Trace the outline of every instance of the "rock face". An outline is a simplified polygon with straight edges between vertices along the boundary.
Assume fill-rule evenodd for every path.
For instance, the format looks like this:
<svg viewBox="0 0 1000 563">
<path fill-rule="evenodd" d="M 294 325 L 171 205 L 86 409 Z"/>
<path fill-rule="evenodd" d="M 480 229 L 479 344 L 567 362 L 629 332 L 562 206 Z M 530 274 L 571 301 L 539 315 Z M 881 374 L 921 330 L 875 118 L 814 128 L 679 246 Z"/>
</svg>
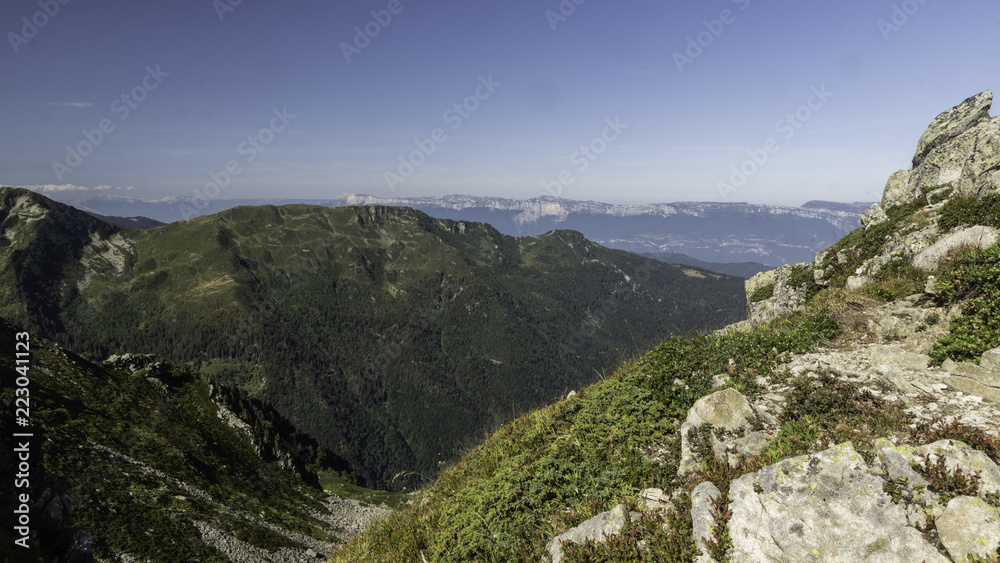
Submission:
<svg viewBox="0 0 1000 563">
<path fill-rule="evenodd" d="M 959 105 L 942 113 L 934 120 L 918 142 L 918 147 L 913 160 L 914 167 L 920 165 L 932 150 L 958 137 L 984 120 L 988 119 L 993 98 L 993 91 L 989 90 L 969 98 Z"/>
<path fill-rule="evenodd" d="M 1000 117 L 991 118 L 989 114 L 993 99 L 993 91 L 986 91 L 968 99 L 961 104 L 939 115 L 930 125 L 920 140 L 910 171 L 899 171 L 890 178 L 886 186 L 881 204 L 884 209 L 912 201 L 922 194 L 921 188 L 949 184 L 961 195 L 980 196 L 1000 190 Z"/>
<path fill-rule="evenodd" d="M 936 521 L 936 526 L 942 542 L 948 552 L 955 561 L 965 561 L 969 555 L 987 556 L 996 553 L 1000 543 L 1000 511 L 975 497 L 960 496 L 951 500 L 942 514 Z"/>
<path fill-rule="evenodd" d="M 805 287 L 793 285 L 791 279 L 795 266 L 807 266 L 807 264 L 786 265 L 774 270 L 763 272 L 749 279 L 745 283 L 748 305 L 748 317 L 744 324 L 751 326 L 756 326 L 771 321 L 789 314 L 806 301 L 806 294 Z M 763 299 L 755 300 L 755 295 L 758 291 L 769 287 L 772 288 L 771 295 Z"/>
<path fill-rule="evenodd" d="M 948 562 L 915 528 L 909 527 L 905 508 L 893 504 L 891 499 L 882 489 L 884 482 L 873 473 L 849 442 L 813 455 L 792 458 L 764 468 L 760 472 L 745 475 L 732 484 L 730 493 L 732 516 L 729 525 L 734 550 L 733 561 L 770 563 L 776 561 L 818 561 L 851 563 L 869 561 L 909 563 L 915 561 Z"/>
</svg>

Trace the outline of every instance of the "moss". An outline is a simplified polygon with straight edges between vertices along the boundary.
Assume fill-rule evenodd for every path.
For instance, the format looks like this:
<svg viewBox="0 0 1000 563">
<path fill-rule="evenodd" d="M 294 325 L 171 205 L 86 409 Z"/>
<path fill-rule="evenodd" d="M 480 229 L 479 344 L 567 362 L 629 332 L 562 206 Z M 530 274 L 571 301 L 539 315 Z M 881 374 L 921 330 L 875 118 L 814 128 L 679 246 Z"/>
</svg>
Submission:
<svg viewBox="0 0 1000 563">
<path fill-rule="evenodd" d="M 772 283 L 757 288 L 751 295 L 748 301 L 751 303 L 757 303 L 769 299 L 774 296 L 775 285 Z"/>
</svg>

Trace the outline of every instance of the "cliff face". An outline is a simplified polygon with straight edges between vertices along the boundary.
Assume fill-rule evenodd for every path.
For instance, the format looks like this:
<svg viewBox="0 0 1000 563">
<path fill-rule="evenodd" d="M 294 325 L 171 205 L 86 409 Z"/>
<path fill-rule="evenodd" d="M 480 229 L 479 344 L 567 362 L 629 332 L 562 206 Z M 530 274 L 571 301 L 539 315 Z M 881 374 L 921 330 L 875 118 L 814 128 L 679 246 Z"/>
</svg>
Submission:
<svg viewBox="0 0 1000 563">
<path fill-rule="evenodd" d="M 865 224 L 810 261 L 759 274 L 746 282 L 751 319 L 706 337 L 674 338 L 595 385 L 505 426 L 422 493 L 414 508 L 369 531 L 334 557 L 339 562 L 364 554 L 374 560 L 390 560 L 380 550 L 401 546 L 402 559 L 590 561 L 895 562 L 995 561 L 1000 552 L 1000 344 L 1000 192 L 997 185 L 997 119 L 989 117 L 988 91 L 937 117 L 920 141 L 912 169 L 892 176 L 882 202 L 868 210 Z"/>
</svg>

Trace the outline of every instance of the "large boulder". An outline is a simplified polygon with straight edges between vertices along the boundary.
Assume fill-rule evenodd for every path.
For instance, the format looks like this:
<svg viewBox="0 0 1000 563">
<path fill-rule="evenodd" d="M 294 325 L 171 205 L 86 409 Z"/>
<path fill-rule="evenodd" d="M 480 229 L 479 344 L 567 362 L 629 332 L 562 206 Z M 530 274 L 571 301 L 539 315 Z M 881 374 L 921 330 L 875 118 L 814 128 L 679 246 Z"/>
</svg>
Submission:
<svg viewBox="0 0 1000 563">
<path fill-rule="evenodd" d="M 935 525 L 942 543 L 955 561 L 966 561 L 969 555 L 973 554 L 984 557 L 996 554 L 1000 543 L 1000 512 L 979 498 L 964 496 L 959 496 L 950 501 L 941 516 L 936 519 Z"/>
<path fill-rule="evenodd" d="M 914 167 L 919 166 L 932 150 L 965 133 L 989 117 L 993 94 L 990 89 L 967 99 L 959 105 L 940 114 L 930 125 L 918 142 L 918 147 L 913 160 Z"/>
<path fill-rule="evenodd" d="M 708 424 L 714 428 L 733 430 L 747 426 L 757 417 L 748 400 L 740 393 L 734 389 L 728 388 L 703 397 L 697 401 L 689 411 L 686 421 L 697 426 Z"/>
<path fill-rule="evenodd" d="M 733 550 L 732 561 L 763 563 L 802 561 L 821 561 L 833 563 L 879 562 L 908 563 L 919 561 L 930 563 L 947 563 L 947 559 L 925 540 L 920 532 L 909 525 L 905 509 L 895 504 L 883 490 L 884 481 L 874 474 L 848 442 L 816 454 L 791 458 L 741 477 L 732 483 L 730 493 L 732 515 L 729 524 Z"/>
<path fill-rule="evenodd" d="M 940 269 L 948 255 L 955 249 L 963 247 L 988 248 L 1000 240 L 1000 231 L 991 227 L 981 226 L 973 226 L 941 236 L 935 243 L 917 253 L 913 258 L 913 266 L 924 271 L 935 271 Z"/>
<path fill-rule="evenodd" d="M 881 205 L 883 210 L 898 205 L 908 203 L 916 198 L 919 192 L 910 184 L 910 170 L 900 170 L 890 176 L 884 189 Z"/>
<path fill-rule="evenodd" d="M 885 209 L 917 200 L 928 189 L 946 184 L 954 188 L 950 195 L 980 196 L 1000 191 L 1000 117 L 989 117 L 994 94 L 988 90 L 970 98 L 935 118 L 921 138 L 910 169 L 900 171 L 892 175 L 886 185 L 881 205 Z M 870 221 L 878 222 L 878 214 L 869 216 Z"/>
</svg>

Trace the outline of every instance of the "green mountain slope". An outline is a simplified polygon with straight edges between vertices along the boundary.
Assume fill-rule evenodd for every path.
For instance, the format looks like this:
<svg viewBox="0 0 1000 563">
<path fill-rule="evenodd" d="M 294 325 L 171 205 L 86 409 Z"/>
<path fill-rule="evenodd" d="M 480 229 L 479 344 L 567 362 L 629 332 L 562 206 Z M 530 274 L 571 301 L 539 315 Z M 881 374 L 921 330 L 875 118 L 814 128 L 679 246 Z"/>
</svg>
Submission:
<svg viewBox="0 0 1000 563">
<path fill-rule="evenodd" d="M 1000 486 L 985 486 L 986 475 L 1000 476 L 1000 247 L 1000 117 L 988 117 L 993 93 L 985 92 L 940 115 L 922 137 L 912 168 L 892 175 L 880 202 L 864 213 L 863 225 L 808 262 L 764 272 L 747 281 L 751 318 L 710 335 L 674 337 L 573 396 L 539 408 L 503 426 L 446 470 L 405 510 L 369 528 L 332 557 L 332 562 L 509 561 L 615 562 L 760 561 L 998 561 Z M 966 501 L 989 509 L 988 515 L 961 517 L 953 529 L 944 513 Z M 976 455 L 976 462 L 962 465 L 957 458 Z M 875 529 L 895 518 L 892 531 Z M 963 544 L 953 541 L 972 528 Z"/>
<path fill-rule="evenodd" d="M 227 561 L 231 560 L 203 539 L 210 529 L 237 539 L 254 549 L 304 554 L 309 547 L 324 554 L 341 538 L 341 532 L 323 517 L 331 512 L 324 502 L 327 495 L 317 486 L 315 471 L 345 467 L 291 427 L 274 410 L 257 405 L 247 424 L 235 422 L 235 412 L 253 407 L 201 375 L 151 357 L 127 357 L 100 366 L 39 337 L 25 333 L 15 341 L 15 328 L 0 318 L 0 376 L 5 383 L 1 392 L 3 405 L 26 407 L 28 425 L 15 427 L 13 416 L 0 417 L 0 432 L 9 437 L 15 432 L 32 434 L 0 445 L 0 471 L 9 476 L 23 472 L 23 479 L 5 479 L 0 485 L 0 510 L 13 515 L 20 494 L 29 496 L 31 547 L 14 546 L 11 526 L 2 531 L 4 549 L 11 549 L 12 561 L 87 561 L 91 555 L 107 560 L 123 553 L 149 561 Z M 17 364 L 14 342 L 26 343 L 24 355 L 30 362 Z M 28 384 L 15 390 L 14 381 L 23 373 Z M 285 470 L 273 461 L 277 454 L 286 457 Z M 16 469 L 27 454 L 27 466 Z"/>
<path fill-rule="evenodd" d="M 511 238 L 484 224 L 438 220 L 411 209 L 375 207 L 327 208 L 312 206 L 242 207 L 146 231 L 116 227 L 23 190 L 1 189 L 0 194 L 0 261 L 4 266 L 0 312 L 94 359 L 121 352 L 154 353 L 172 360 L 195 360 L 203 371 L 272 405 L 326 448 L 348 460 L 366 483 L 381 486 L 417 485 L 460 449 L 479 440 L 483 430 L 591 380 L 625 356 L 679 331 L 720 326 L 741 316 L 745 302 L 741 281 L 695 269 L 671 266 L 593 244 L 574 231 L 557 231 L 535 238 Z"/>
</svg>

